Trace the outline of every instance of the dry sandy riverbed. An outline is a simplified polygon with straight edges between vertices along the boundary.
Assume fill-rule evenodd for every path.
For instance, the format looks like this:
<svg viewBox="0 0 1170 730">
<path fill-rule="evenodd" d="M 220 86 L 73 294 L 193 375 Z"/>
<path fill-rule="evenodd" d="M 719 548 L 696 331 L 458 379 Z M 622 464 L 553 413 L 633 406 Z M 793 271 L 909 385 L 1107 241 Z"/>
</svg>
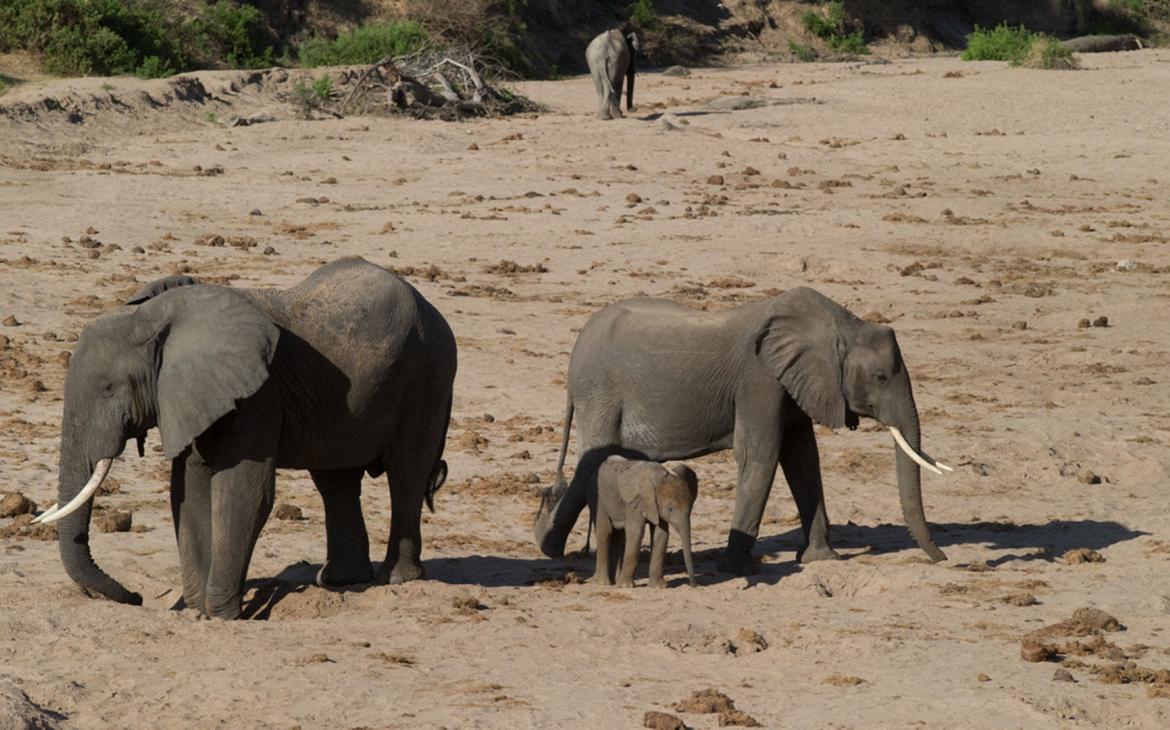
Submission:
<svg viewBox="0 0 1170 730">
<path fill-rule="evenodd" d="M 1170 83 L 1170 52 L 1145 51 L 1086 57 L 1083 72 L 1040 72 L 936 58 L 873 64 L 760 66 L 640 79 L 638 116 L 604 124 L 592 118 L 592 84 L 585 78 L 520 85 L 552 111 L 534 118 L 452 124 L 376 118 L 276 122 L 228 130 L 208 119 L 281 106 L 261 92 L 151 111 L 134 79 L 67 81 L 13 92 L 1 99 L 121 97 L 76 126 L 45 110 L 0 119 L 0 321 L 0 343 L 0 488 L 53 502 L 64 354 L 86 322 L 144 282 L 177 271 L 240 285 L 288 286 L 323 262 L 348 254 L 403 268 L 458 333 L 461 360 L 448 456 L 452 475 L 423 527 L 428 581 L 340 593 L 305 584 L 325 554 L 321 504 L 306 474 L 281 474 L 277 500 L 301 507 L 304 521 L 269 520 L 251 567 L 251 620 L 224 624 L 167 609 L 177 601 L 178 563 L 156 433 L 144 458 L 119 461 L 105 506 L 132 511 L 135 531 L 94 535 L 98 562 L 147 600 L 141 609 L 82 598 L 63 573 L 53 541 L 0 537 L 0 702 L 33 714 L 15 687 L 68 726 L 635 727 L 649 710 L 675 713 L 693 727 L 716 727 L 719 716 L 672 709 L 694 691 L 714 687 L 765 726 L 1164 727 L 1170 722 L 1170 691 L 1119 661 L 1154 670 L 1170 668 L 1170 553 L 1167 239 L 1170 235 L 1170 120 L 1162 103 Z M 698 460 L 702 489 L 695 516 L 701 588 L 681 587 L 681 558 L 670 558 L 671 590 L 620 590 L 564 581 L 566 570 L 588 576 L 592 559 L 545 560 L 532 544 L 533 487 L 551 482 L 563 408 L 563 377 L 576 329 L 602 304 L 641 292 L 719 308 L 800 284 L 814 286 L 861 314 L 891 320 L 914 378 L 927 451 L 959 467 L 948 479 L 923 476 L 928 517 L 950 561 L 930 566 L 901 527 L 889 435 L 867 423 L 857 432 L 818 430 L 834 541 L 848 560 L 797 566 L 798 520 L 785 486 L 778 483 L 760 535 L 761 574 L 745 580 L 713 572 L 733 506 L 734 465 L 728 454 Z M 1048 631 L 1076 682 L 1053 681 L 1060 661 L 1023 662 L 1021 639 L 1091 606 L 1115 616 L 1127 630 L 1069 638 L 1076 626 Z M 384 480 L 371 480 L 364 497 L 375 559 L 384 555 L 389 503 Z M 745 92 L 791 103 L 713 114 L 706 99 Z M 487 270 L 502 260 L 547 267 L 545 274 Z M 1095 550 L 1104 562 L 1066 563 L 1066 551 Z M 1078 327 L 1104 315 L 1109 327 Z"/>
</svg>

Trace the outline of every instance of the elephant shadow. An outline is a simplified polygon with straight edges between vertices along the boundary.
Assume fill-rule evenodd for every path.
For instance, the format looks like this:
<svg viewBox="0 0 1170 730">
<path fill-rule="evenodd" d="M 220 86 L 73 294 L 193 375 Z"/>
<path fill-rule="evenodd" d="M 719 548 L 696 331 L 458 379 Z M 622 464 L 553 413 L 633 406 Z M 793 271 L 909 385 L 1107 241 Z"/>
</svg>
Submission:
<svg viewBox="0 0 1170 730">
<path fill-rule="evenodd" d="M 931 523 L 931 532 L 939 547 L 977 544 L 994 551 L 1012 551 L 985 562 L 991 567 L 1017 561 L 1054 561 L 1067 551 L 1079 548 L 1098 550 L 1151 534 L 1132 529 L 1116 521 L 1089 520 L 1056 520 L 1035 524 L 1019 524 L 1012 522 L 983 521 L 964 523 Z M 896 524 L 866 526 L 848 523 L 832 527 L 831 542 L 838 549 L 867 549 L 867 555 L 904 551 L 918 551 L 917 546 L 904 526 Z M 757 549 L 767 554 L 798 549 L 802 539 L 800 529 L 759 540 Z"/>
</svg>

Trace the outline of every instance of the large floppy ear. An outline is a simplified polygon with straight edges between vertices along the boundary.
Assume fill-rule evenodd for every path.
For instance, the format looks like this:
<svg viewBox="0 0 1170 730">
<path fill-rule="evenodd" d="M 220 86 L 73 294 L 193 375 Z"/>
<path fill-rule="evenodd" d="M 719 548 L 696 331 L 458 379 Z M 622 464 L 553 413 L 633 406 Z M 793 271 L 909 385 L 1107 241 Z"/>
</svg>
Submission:
<svg viewBox="0 0 1170 730">
<path fill-rule="evenodd" d="M 158 424 L 165 456 L 173 459 L 216 421 L 236 408 L 236 402 L 255 394 L 266 380 L 280 334 L 280 329 L 243 295 L 225 287 L 204 285 L 179 288 L 154 298 L 142 305 L 162 320 L 163 340 L 158 378 Z"/>
<path fill-rule="evenodd" d="M 619 477 L 619 491 L 623 501 L 641 513 L 646 520 L 653 524 L 657 524 L 660 520 L 657 504 L 656 491 L 663 475 L 663 469 L 659 464 L 651 462 L 642 462 L 632 467 Z"/>
<path fill-rule="evenodd" d="M 662 466 L 686 483 L 690 496 L 690 501 L 692 505 L 697 498 L 698 490 L 698 483 L 697 476 L 693 470 L 685 463 L 676 461 L 664 463 Z"/>
<path fill-rule="evenodd" d="M 804 412 L 812 419 L 832 428 L 845 426 L 846 404 L 843 388 L 843 370 L 846 347 L 838 324 L 854 316 L 839 305 L 814 290 L 803 287 L 787 291 L 774 299 L 757 331 L 755 343 L 756 352 L 764 361 Z"/>
<path fill-rule="evenodd" d="M 129 305 L 140 304 L 159 295 L 172 288 L 199 284 L 198 280 L 186 275 L 173 275 L 168 277 L 151 282 L 146 285 L 132 296 L 125 303 Z"/>
</svg>

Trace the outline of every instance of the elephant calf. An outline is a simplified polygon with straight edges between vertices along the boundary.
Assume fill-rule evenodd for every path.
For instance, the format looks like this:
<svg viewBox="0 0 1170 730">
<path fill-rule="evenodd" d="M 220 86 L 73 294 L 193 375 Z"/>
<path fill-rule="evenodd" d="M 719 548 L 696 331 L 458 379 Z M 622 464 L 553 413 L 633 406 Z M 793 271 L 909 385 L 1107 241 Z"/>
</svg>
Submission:
<svg viewBox="0 0 1170 730">
<path fill-rule="evenodd" d="M 650 524 L 652 547 L 649 574 L 649 586 L 664 587 L 663 570 L 670 526 L 680 534 L 690 585 L 696 585 L 692 559 L 690 535 L 690 517 L 698 488 L 696 474 L 687 466 L 679 462 L 671 462 L 664 465 L 651 461 L 633 461 L 616 455 L 608 458 L 598 469 L 595 489 L 591 495 L 591 511 L 595 519 L 597 534 L 596 569 L 593 580 L 602 585 L 613 585 L 615 568 L 618 573 L 617 586 L 632 587 L 645 525 Z M 624 532 L 624 553 L 619 560 L 610 551 Z"/>
<path fill-rule="evenodd" d="M 586 49 L 586 60 L 594 82 L 599 104 L 598 117 L 605 120 L 622 117 L 620 103 L 624 84 L 627 100 L 627 110 L 634 111 L 633 97 L 635 74 L 635 57 L 639 47 L 638 37 L 634 32 L 625 33 L 617 29 L 607 31 L 595 37 Z"/>
</svg>

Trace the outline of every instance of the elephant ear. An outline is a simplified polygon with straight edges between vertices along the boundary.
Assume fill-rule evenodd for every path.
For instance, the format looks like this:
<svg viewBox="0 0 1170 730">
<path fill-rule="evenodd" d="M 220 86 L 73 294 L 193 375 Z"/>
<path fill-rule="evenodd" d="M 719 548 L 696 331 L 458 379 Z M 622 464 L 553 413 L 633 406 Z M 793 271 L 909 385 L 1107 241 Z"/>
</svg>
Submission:
<svg viewBox="0 0 1170 730">
<path fill-rule="evenodd" d="M 133 295 L 125 303 L 129 305 L 140 304 L 159 295 L 172 288 L 199 284 L 198 279 L 185 275 L 173 275 L 168 277 L 151 282 Z"/>
<path fill-rule="evenodd" d="M 643 462 L 629 469 L 619 477 L 619 493 L 624 501 L 639 512 L 649 523 L 656 524 L 660 521 L 656 495 L 657 487 L 661 480 L 663 473 L 663 469 L 659 464 L 651 462 Z"/>
<path fill-rule="evenodd" d="M 668 462 L 662 465 L 669 471 L 686 483 L 690 494 L 690 501 L 692 505 L 697 498 L 698 490 L 698 482 L 696 473 L 686 464 L 682 462 Z"/>
<path fill-rule="evenodd" d="M 244 296 L 225 287 L 213 286 L 184 287 L 153 299 L 146 305 L 158 311 L 163 320 L 164 338 L 158 380 L 158 423 L 165 455 L 172 460 L 216 421 L 236 408 L 236 402 L 255 394 L 267 379 L 280 334 L 280 329 Z"/>
<path fill-rule="evenodd" d="M 755 346 L 757 352 L 804 413 L 814 420 L 832 428 L 845 426 L 846 404 L 843 388 L 843 366 L 846 346 L 838 325 L 845 319 L 853 317 L 847 310 L 814 290 L 802 287 L 785 292 L 774 300 L 757 333 Z"/>
</svg>

